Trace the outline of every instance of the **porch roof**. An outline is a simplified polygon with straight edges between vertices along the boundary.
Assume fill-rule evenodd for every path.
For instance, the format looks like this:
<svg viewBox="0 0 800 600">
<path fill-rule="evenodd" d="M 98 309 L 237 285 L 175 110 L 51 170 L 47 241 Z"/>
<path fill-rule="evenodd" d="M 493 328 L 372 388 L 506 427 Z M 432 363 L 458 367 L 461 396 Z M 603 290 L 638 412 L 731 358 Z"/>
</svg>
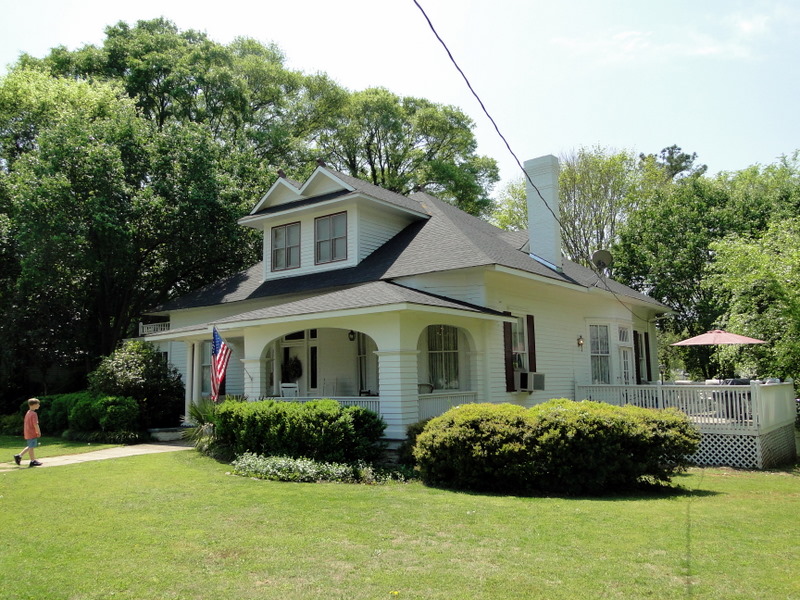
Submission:
<svg viewBox="0 0 800 600">
<path fill-rule="evenodd" d="M 457 301 L 385 281 L 378 281 L 335 290 L 280 304 L 250 311 L 215 321 L 215 325 L 222 325 L 287 317 L 353 310 L 394 308 L 402 304 L 472 313 L 470 314 L 507 319 L 501 312 L 464 302 Z"/>
<path fill-rule="evenodd" d="M 330 289 L 325 292 L 267 307 L 246 312 L 204 323 L 178 328 L 155 334 L 147 335 L 147 339 L 156 340 L 195 337 L 199 334 L 207 335 L 213 325 L 223 329 L 264 322 L 273 319 L 297 318 L 301 320 L 311 315 L 321 315 L 325 313 L 336 313 L 337 316 L 343 312 L 352 311 L 371 311 L 395 310 L 404 306 L 408 308 L 414 307 L 439 311 L 457 311 L 474 317 L 501 320 L 511 319 L 507 315 L 492 309 L 435 295 L 390 282 L 376 281 L 353 286 Z"/>
</svg>

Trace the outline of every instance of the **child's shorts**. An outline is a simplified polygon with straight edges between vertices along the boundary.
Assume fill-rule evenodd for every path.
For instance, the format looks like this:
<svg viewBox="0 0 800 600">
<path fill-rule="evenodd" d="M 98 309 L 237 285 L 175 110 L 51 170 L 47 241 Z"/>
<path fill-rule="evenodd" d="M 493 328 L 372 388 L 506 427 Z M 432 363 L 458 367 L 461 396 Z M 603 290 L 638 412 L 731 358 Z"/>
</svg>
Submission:
<svg viewBox="0 0 800 600">
<path fill-rule="evenodd" d="M 28 449 L 29 448 L 36 448 L 38 445 L 38 438 L 34 438 L 26 440 Z"/>
</svg>

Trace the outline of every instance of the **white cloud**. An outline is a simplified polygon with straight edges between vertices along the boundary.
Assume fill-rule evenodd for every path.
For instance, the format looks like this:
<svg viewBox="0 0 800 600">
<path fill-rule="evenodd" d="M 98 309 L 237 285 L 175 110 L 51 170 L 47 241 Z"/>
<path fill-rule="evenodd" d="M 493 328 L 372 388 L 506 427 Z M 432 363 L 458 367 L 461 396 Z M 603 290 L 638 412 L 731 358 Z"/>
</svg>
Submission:
<svg viewBox="0 0 800 600">
<path fill-rule="evenodd" d="M 757 14 L 733 13 L 721 16 L 713 15 L 704 22 L 698 17 L 690 25 L 654 27 L 655 23 L 647 23 L 648 30 L 631 29 L 620 31 L 607 30 L 600 32 L 586 33 L 573 37 L 555 37 L 552 42 L 578 56 L 589 58 L 595 62 L 604 64 L 625 63 L 659 62 L 677 58 L 702 57 L 722 59 L 756 59 L 759 55 L 759 44 L 770 34 L 775 18 L 769 14 Z"/>
</svg>

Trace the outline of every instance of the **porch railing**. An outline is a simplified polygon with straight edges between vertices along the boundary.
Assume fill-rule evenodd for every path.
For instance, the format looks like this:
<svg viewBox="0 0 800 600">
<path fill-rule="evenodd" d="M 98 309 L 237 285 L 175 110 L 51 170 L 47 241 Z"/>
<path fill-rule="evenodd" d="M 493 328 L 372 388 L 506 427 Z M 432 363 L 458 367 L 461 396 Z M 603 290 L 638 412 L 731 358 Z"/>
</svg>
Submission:
<svg viewBox="0 0 800 600">
<path fill-rule="evenodd" d="M 794 421 L 794 385 L 790 382 L 778 384 L 762 384 L 754 383 L 749 386 L 723 385 L 676 385 L 662 384 L 631 386 L 619 385 L 596 385 L 576 386 L 576 400 L 588 399 L 618 405 L 630 404 L 647 408 L 661 408 L 674 407 L 684 412 L 699 426 L 701 431 L 710 433 L 765 432 Z"/>
<path fill-rule="evenodd" d="M 380 397 L 338 397 L 331 397 L 343 406 L 360 406 L 377 413 L 381 415 L 380 406 Z M 319 400 L 318 396 L 314 397 L 276 397 L 275 400 L 304 403 Z"/>
<path fill-rule="evenodd" d="M 438 416 L 442 414 L 454 406 L 476 402 L 477 396 L 477 392 L 465 391 L 453 391 L 451 392 L 437 392 L 426 394 L 420 394 L 418 403 L 419 409 L 419 420 L 422 420 Z"/>
<path fill-rule="evenodd" d="M 170 322 L 160 322 L 156 323 L 146 324 L 139 322 L 139 335 L 141 336 L 165 332 L 170 330 Z"/>
</svg>

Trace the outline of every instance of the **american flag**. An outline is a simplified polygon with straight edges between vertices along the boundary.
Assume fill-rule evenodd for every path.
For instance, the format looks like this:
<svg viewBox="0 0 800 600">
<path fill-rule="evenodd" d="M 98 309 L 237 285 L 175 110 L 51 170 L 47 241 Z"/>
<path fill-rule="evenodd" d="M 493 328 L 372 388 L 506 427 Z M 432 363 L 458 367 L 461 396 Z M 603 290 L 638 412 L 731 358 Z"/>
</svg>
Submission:
<svg viewBox="0 0 800 600">
<path fill-rule="evenodd" d="M 213 331 L 211 365 L 211 382 L 212 400 L 216 402 L 218 400 L 219 390 L 224 379 L 231 352 L 230 348 L 220 335 L 214 326 Z"/>
</svg>

